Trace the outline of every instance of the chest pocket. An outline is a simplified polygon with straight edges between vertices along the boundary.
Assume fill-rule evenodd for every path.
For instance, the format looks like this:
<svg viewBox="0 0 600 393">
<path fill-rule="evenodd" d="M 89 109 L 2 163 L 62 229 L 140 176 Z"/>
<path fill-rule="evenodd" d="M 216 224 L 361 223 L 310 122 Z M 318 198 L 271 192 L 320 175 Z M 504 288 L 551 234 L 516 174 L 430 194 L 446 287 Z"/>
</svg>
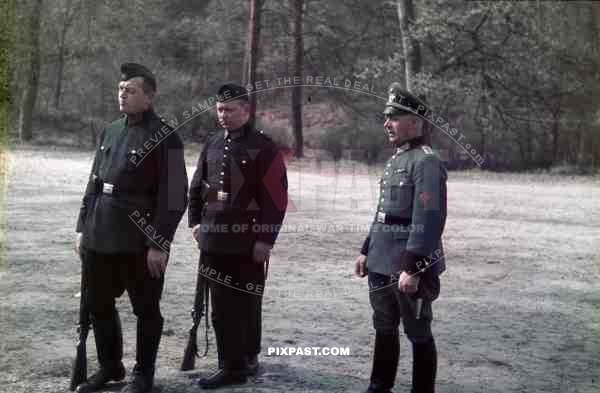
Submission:
<svg viewBox="0 0 600 393">
<path fill-rule="evenodd" d="M 99 160 L 98 167 L 96 175 L 101 178 L 105 177 L 110 169 L 110 161 L 111 145 L 103 142 L 98 148 L 98 154 Z"/>
<path fill-rule="evenodd" d="M 246 186 L 255 185 L 258 179 L 256 179 L 256 169 L 257 161 L 253 160 L 251 156 L 245 152 L 241 152 L 238 156 L 235 157 L 235 163 L 238 171 L 243 180 Z"/>
<path fill-rule="evenodd" d="M 409 212 L 412 204 L 414 189 L 414 184 L 411 179 L 407 170 L 403 169 L 394 169 L 386 181 L 386 185 L 384 185 L 384 211 L 389 214 L 403 216 L 405 212 Z"/>
<path fill-rule="evenodd" d="M 225 153 L 222 147 L 216 146 L 208 146 L 206 153 L 206 165 L 204 169 L 205 173 L 207 177 L 207 181 L 214 186 L 220 177 L 220 172 L 226 172 L 231 160 L 230 155 L 224 158 Z"/>
<path fill-rule="evenodd" d="M 130 145 L 125 152 L 125 170 L 129 172 L 133 172 L 141 168 L 150 157 L 147 157 L 142 160 L 143 156 L 137 154 L 138 149 Z"/>
</svg>

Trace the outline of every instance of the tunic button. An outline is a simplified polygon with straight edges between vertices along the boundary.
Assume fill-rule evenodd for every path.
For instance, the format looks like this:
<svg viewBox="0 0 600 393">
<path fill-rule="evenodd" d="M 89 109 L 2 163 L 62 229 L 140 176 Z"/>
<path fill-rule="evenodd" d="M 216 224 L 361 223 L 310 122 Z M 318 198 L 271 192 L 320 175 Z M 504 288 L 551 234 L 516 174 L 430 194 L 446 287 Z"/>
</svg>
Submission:
<svg viewBox="0 0 600 393">
<path fill-rule="evenodd" d="M 225 173 L 223 172 L 221 172 L 221 176 L 224 176 Z"/>
<path fill-rule="evenodd" d="M 386 171 L 385 174 L 387 177 L 389 174 L 389 172 Z"/>
<path fill-rule="evenodd" d="M 227 141 L 228 143 L 232 141 L 231 140 L 230 138 L 227 138 Z"/>
<path fill-rule="evenodd" d="M 255 223 L 256 221 L 256 219 L 254 218 L 252 218 L 252 222 Z"/>
<path fill-rule="evenodd" d="M 221 184 L 223 184 L 223 181 L 221 180 L 218 182 Z"/>
<path fill-rule="evenodd" d="M 103 146 L 101 146 L 100 149 L 102 151 L 106 148 Z"/>
<path fill-rule="evenodd" d="M 225 167 L 226 165 L 225 161 L 224 163 L 223 161 L 222 166 Z"/>
<path fill-rule="evenodd" d="M 223 154 L 225 155 L 222 157 L 227 158 L 227 154 Z"/>
<path fill-rule="evenodd" d="M 131 154 L 136 154 L 136 150 L 131 150 Z"/>
<path fill-rule="evenodd" d="M 246 160 L 242 160 L 241 164 L 242 162 L 242 164 L 246 164 Z"/>
<path fill-rule="evenodd" d="M 229 150 L 229 147 L 227 146 L 225 146 L 225 150 Z"/>
<path fill-rule="evenodd" d="M 383 181 L 383 184 L 386 185 L 387 183 L 387 181 Z"/>
</svg>

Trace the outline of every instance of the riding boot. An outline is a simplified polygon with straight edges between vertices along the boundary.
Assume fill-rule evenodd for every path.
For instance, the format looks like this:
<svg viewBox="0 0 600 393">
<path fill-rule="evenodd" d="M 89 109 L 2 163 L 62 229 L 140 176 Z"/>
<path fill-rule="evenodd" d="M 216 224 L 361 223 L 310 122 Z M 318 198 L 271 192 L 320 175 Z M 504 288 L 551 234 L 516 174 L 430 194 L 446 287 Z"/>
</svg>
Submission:
<svg viewBox="0 0 600 393">
<path fill-rule="evenodd" d="M 374 353 L 373 364 L 369 388 L 368 387 L 367 393 L 388 393 L 394 385 L 399 357 L 400 346 L 398 334 L 390 334 L 376 333 Z"/>
<path fill-rule="evenodd" d="M 77 387 L 77 392 L 80 393 L 94 392 L 102 388 L 110 381 L 120 381 L 124 379 L 126 374 L 125 369 L 122 363 L 123 350 L 122 333 L 119 315 L 115 308 L 111 318 L 99 320 L 93 317 L 92 321 L 97 351 L 97 356 L 100 367 L 100 369 L 85 382 Z"/>
<path fill-rule="evenodd" d="M 412 384 L 412 393 L 434 393 L 435 389 L 435 382 L 437 366 L 437 353 L 434 339 L 431 336 L 431 339 L 425 342 L 413 342 L 413 361 Z"/>
</svg>

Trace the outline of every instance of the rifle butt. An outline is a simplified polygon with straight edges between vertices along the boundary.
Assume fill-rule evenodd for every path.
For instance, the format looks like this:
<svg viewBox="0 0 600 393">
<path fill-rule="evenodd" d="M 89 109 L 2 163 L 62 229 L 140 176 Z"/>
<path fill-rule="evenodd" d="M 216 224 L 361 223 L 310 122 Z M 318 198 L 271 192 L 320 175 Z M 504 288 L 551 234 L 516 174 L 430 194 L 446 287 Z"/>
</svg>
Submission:
<svg viewBox="0 0 600 393">
<path fill-rule="evenodd" d="M 198 355 L 198 350 L 196 342 L 196 337 L 190 337 L 184 352 L 182 363 L 180 369 L 182 371 L 187 371 L 195 369 L 195 359 Z"/>
<path fill-rule="evenodd" d="M 85 342 L 80 342 L 77 347 L 76 356 L 73 364 L 71 376 L 70 387 L 70 391 L 75 391 L 78 385 L 84 383 L 87 379 L 87 365 L 86 346 Z"/>
</svg>

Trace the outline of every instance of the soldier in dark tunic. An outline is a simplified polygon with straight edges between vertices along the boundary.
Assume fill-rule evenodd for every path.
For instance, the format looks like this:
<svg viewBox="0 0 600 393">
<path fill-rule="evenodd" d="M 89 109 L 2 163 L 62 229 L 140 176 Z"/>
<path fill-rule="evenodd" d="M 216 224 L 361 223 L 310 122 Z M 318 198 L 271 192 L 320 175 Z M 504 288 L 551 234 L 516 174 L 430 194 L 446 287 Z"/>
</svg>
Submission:
<svg viewBox="0 0 600 393">
<path fill-rule="evenodd" d="M 425 142 L 422 131 L 425 124 L 424 115 L 428 109 L 417 97 L 401 90 L 399 84 L 393 84 L 389 90 L 389 97 L 384 113 L 386 118 L 384 126 L 396 150 L 392 157 L 386 163 L 380 183 L 380 197 L 375 218 L 369 234 L 355 263 L 355 272 L 360 278 L 368 275 L 370 300 L 373 310 L 373 322 L 376 333 L 373 364 L 368 393 L 389 393 L 395 382 L 399 355 L 399 322 L 403 323 L 404 331 L 412 345 L 413 360 L 412 393 L 434 393 L 437 358 L 435 342 L 431 331 L 432 303 L 439 295 L 440 285 L 439 276 L 445 269 L 441 237 L 446 219 L 446 183 L 447 175 L 444 165 Z"/>
<path fill-rule="evenodd" d="M 265 281 L 265 265 L 278 235 L 287 205 L 287 178 L 283 156 L 273 141 L 254 127 L 249 119 L 249 105 L 245 89 L 235 84 L 226 84 L 219 89 L 217 108 L 218 120 L 223 128 L 211 134 L 201 152 L 190 187 L 189 224 L 201 250 L 200 269 L 208 272 L 212 311 L 212 321 L 215 333 L 219 358 L 219 369 L 212 375 L 199 381 L 201 387 L 208 389 L 234 384 L 245 383 L 248 375 L 256 374 L 258 367 L 258 355 L 260 351 L 262 297 Z"/>
<path fill-rule="evenodd" d="M 152 390 L 157 352 L 162 332 L 163 322 L 159 305 L 171 241 L 187 205 L 187 178 L 181 138 L 153 111 L 152 101 L 156 88 L 156 79 L 147 68 L 135 63 L 126 63 L 121 66 L 121 81 L 119 85 L 119 106 L 124 116 L 106 127 L 101 135 L 78 219 L 76 248 L 88 273 L 85 293 L 91 313 L 100 369 L 78 388 L 78 392 L 91 392 L 102 388 L 108 382 L 121 380 L 126 376 L 122 360 L 122 336 L 119 317 L 114 300 L 127 290 L 137 322 L 136 361 L 131 381 L 121 391 L 135 393 L 148 392 Z"/>
</svg>

